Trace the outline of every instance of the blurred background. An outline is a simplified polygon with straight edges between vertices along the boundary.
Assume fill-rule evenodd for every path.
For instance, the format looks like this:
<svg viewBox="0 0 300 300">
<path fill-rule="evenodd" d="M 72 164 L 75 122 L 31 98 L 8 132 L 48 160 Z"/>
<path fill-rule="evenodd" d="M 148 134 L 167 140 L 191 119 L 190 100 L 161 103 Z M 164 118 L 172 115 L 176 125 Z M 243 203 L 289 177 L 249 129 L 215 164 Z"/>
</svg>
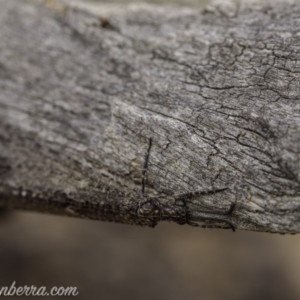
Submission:
<svg viewBox="0 0 300 300">
<path fill-rule="evenodd" d="M 231 300 L 240 299 L 274 299 L 283 300 L 300 299 L 300 287 L 299 283 L 300 271 L 300 236 L 286 236 L 240 231 L 234 233 L 228 230 L 203 229 L 162 222 L 154 229 L 117 224 L 24 212 L 15 212 L 0 219 L 0 259 L 1 263 L 0 274 L 0 284 L 9 286 L 16 280 L 16 286 L 28 285 L 45 286 L 50 289 L 54 286 L 78 286 L 79 295 L 74 299 L 141 299 L 145 300 L 162 299 L 168 300 L 197 299 L 211 300 L 216 299 Z M 21 297 L 8 297 L 13 300 Z"/>
</svg>

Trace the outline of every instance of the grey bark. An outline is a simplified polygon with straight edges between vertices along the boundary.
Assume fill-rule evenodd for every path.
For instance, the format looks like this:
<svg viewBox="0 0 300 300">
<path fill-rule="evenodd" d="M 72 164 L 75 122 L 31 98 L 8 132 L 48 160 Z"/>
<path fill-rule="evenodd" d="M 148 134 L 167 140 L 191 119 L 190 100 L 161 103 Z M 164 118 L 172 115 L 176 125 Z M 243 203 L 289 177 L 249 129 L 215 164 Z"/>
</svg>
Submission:
<svg viewBox="0 0 300 300">
<path fill-rule="evenodd" d="M 206 216 L 202 210 L 226 210 L 235 202 L 234 212 L 226 218 L 239 229 L 284 233 L 300 233 L 300 108 L 299 99 L 300 83 L 300 7 L 297 3 L 282 1 L 268 3 L 223 1 L 215 2 L 203 10 L 195 8 L 146 5 L 91 5 L 84 3 L 79 8 L 71 1 L 0 0 L 0 206 L 5 208 L 34 210 L 132 224 L 154 226 L 161 220 L 174 221 L 181 224 Z M 182 207 L 176 202 L 174 196 L 186 192 L 218 190 L 228 188 L 222 192 L 190 197 Z M 150 137 L 153 143 L 149 154 L 144 195 L 142 189 L 143 170 Z M 207 225 L 224 227 L 226 224 L 207 221 Z"/>
</svg>

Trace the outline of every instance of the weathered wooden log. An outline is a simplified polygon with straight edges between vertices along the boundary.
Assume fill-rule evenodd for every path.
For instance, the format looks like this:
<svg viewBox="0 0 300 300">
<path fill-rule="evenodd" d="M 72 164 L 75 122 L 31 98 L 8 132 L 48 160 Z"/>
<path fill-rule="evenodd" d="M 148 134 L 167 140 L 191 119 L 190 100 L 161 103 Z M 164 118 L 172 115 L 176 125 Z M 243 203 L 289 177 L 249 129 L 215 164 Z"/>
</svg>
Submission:
<svg viewBox="0 0 300 300">
<path fill-rule="evenodd" d="M 91 5 L 82 2 L 80 6 L 68 1 L 0 0 L 0 204 L 2 208 L 25 209 L 140 225 L 154 226 L 164 220 L 193 225 L 200 220 L 206 226 L 283 233 L 300 233 L 300 106 L 299 102 L 300 46 L 300 6 L 290 1 L 273 1 L 269 3 L 228 1 L 214 2 L 205 9 L 147 5 Z"/>
</svg>

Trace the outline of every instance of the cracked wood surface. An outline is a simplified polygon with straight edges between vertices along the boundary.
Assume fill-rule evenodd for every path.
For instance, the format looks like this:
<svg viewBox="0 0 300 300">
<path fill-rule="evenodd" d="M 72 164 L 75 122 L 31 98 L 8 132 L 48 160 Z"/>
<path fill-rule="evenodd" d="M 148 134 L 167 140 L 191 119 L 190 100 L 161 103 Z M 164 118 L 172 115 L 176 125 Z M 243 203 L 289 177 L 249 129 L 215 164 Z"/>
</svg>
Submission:
<svg viewBox="0 0 300 300">
<path fill-rule="evenodd" d="M 194 8 L 146 5 L 111 5 L 82 3 L 77 7 L 69 1 L 0 0 L 0 206 L 16 209 L 25 209 L 132 224 L 154 226 L 161 220 L 175 221 L 180 224 L 206 216 L 202 210 L 226 211 L 235 202 L 234 212 L 227 218 L 238 229 L 284 233 L 298 233 L 300 229 L 300 116 L 299 112 L 300 36 L 300 5 L 292 2 L 278 1 L 262 4 L 258 2 L 216 1 L 202 10 Z M 176 195 L 203 190 L 218 190 L 228 188 L 222 192 L 190 197 L 180 206 L 175 200 Z M 152 141 L 146 176 L 145 195 L 141 186 L 145 154 L 149 146 L 149 137 Z"/>
</svg>

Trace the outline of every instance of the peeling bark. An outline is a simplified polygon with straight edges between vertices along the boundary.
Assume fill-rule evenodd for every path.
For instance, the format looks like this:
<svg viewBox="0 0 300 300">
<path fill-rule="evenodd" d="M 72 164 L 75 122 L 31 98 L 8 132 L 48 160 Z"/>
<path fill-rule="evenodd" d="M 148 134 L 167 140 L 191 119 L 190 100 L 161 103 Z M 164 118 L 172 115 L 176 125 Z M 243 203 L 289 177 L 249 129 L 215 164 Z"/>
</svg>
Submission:
<svg viewBox="0 0 300 300">
<path fill-rule="evenodd" d="M 300 229 L 300 106 L 299 102 L 300 42 L 300 6 L 292 2 L 277 1 L 266 4 L 231 1 L 215 2 L 205 9 L 143 5 L 114 6 L 81 4 L 80 9 L 67 1 L 0 0 L 0 205 L 4 208 L 25 209 L 140 225 L 154 226 L 160 221 L 166 220 L 184 224 L 210 216 L 202 211 L 225 211 L 235 204 L 232 214 L 223 217 L 227 223 L 208 220 L 203 224 L 214 227 L 226 227 L 231 221 L 237 229 L 283 233 L 298 233 Z M 182 200 L 178 194 L 220 190 L 202 195 L 190 195 Z M 152 143 L 145 171 L 145 158 L 151 137 Z M 142 192 L 143 171 L 145 176 L 145 193 Z"/>
</svg>

